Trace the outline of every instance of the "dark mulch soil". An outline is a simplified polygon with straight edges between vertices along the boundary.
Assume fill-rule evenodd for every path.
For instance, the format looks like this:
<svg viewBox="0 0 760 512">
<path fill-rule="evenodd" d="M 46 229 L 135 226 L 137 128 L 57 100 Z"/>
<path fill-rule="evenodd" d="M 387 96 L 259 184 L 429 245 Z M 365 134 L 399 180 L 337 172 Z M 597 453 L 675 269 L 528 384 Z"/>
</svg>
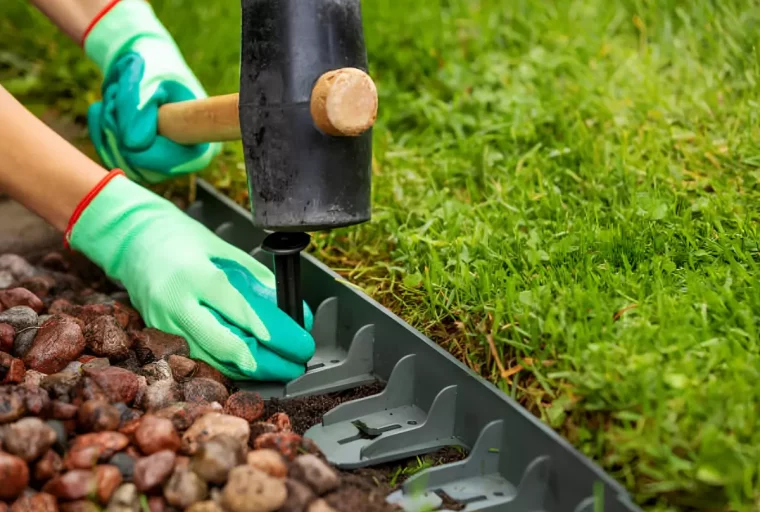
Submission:
<svg viewBox="0 0 760 512">
<path fill-rule="evenodd" d="M 377 382 L 348 390 L 321 395 L 286 399 L 273 398 L 268 401 L 265 411 L 265 418 L 277 412 L 285 412 L 291 419 L 292 430 L 302 436 L 309 428 L 320 423 L 324 414 L 345 402 L 378 394 L 384 389 L 384 384 Z"/>
</svg>

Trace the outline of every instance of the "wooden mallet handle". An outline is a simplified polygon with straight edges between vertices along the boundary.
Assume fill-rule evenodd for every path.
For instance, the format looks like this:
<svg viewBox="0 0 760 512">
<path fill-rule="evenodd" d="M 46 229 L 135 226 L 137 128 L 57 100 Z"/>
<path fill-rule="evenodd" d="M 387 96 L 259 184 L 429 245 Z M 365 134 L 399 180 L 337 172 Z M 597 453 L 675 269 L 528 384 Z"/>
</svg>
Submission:
<svg viewBox="0 0 760 512">
<path fill-rule="evenodd" d="M 311 93 L 310 111 L 315 125 L 326 134 L 334 136 L 359 136 L 373 126 L 377 117 L 378 101 L 377 91 L 373 80 L 364 72 L 355 68 L 343 68 L 327 72 L 318 79 Z M 239 95 L 236 93 L 203 99 L 165 104 L 158 109 L 158 133 L 180 144 L 190 145 L 199 143 L 241 140 L 239 116 Z"/>
<path fill-rule="evenodd" d="M 210 142 L 218 142 L 240 140 L 241 136 L 239 117 L 239 95 L 236 93 L 196 100 L 192 100 L 165 104 L 160 107 L 158 113 L 158 133 L 163 136 L 177 143 L 188 145 Z"/>
</svg>

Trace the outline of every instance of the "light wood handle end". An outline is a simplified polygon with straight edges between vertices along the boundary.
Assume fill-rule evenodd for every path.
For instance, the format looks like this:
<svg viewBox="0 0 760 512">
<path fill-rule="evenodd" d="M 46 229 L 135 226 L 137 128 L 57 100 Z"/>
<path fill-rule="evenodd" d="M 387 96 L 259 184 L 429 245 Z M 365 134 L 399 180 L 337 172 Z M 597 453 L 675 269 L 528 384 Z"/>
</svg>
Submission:
<svg viewBox="0 0 760 512">
<path fill-rule="evenodd" d="M 311 115 L 318 128 L 329 135 L 338 136 L 359 136 L 373 126 L 377 118 L 378 102 L 378 96 L 376 87 L 372 79 L 363 71 L 356 68 L 343 68 L 330 71 L 321 76 L 312 90 L 311 103 Z"/>
</svg>

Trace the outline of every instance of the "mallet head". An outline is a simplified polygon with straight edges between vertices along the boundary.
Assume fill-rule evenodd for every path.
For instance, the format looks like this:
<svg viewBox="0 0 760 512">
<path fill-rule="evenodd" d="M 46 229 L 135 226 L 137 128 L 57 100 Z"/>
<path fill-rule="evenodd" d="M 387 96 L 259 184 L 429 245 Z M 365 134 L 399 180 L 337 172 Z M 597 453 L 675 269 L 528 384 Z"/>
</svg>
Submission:
<svg viewBox="0 0 760 512">
<path fill-rule="evenodd" d="M 257 227 L 274 231 L 314 231 L 354 225 L 369 220 L 371 215 L 372 126 L 377 115 L 377 91 L 367 72 L 367 59 L 363 33 L 360 0 L 242 0 L 242 34 L 239 112 L 253 221 Z"/>
</svg>

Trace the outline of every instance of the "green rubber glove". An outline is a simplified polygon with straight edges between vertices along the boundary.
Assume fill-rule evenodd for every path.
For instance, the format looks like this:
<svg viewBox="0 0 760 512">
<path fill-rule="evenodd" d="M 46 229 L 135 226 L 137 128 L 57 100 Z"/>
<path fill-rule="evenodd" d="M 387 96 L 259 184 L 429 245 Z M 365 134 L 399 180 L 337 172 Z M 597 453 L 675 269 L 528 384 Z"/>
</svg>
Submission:
<svg viewBox="0 0 760 512">
<path fill-rule="evenodd" d="M 120 168 L 133 180 L 153 184 L 183 175 L 199 171 L 208 166 L 221 149 L 221 144 L 217 143 L 184 146 L 157 135 L 158 109 L 164 103 L 204 98 L 207 94 L 188 66 L 170 34 L 157 18 L 150 4 L 144 0 L 120 0 L 103 15 L 85 36 L 84 47 L 86 53 L 105 75 L 102 87 L 102 101 L 92 105 L 88 112 L 89 132 L 99 156 L 109 169 Z"/>
<path fill-rule="evenodd" d="M 305 330 L 276 306 L 274 276 L 269 269 L 249 255 L 224 241 L 202 225 L 188 216 L 172 203 L 115 172 L 110 175 L 106 184 L 72 220 L 66 238 L 70 246 L 85 255 L 104 270 L 109 277 L 122 283 L 148 326 L 185 337 L 189 344 L 191 356 L 206 362 L 231 378 L 270 381 L 289 381 L 303 374 L 306 362 L 314 355 L 315 343 L 309 332 L 313 324 L 313 313 L 304 303 Z"/>
</svg>

